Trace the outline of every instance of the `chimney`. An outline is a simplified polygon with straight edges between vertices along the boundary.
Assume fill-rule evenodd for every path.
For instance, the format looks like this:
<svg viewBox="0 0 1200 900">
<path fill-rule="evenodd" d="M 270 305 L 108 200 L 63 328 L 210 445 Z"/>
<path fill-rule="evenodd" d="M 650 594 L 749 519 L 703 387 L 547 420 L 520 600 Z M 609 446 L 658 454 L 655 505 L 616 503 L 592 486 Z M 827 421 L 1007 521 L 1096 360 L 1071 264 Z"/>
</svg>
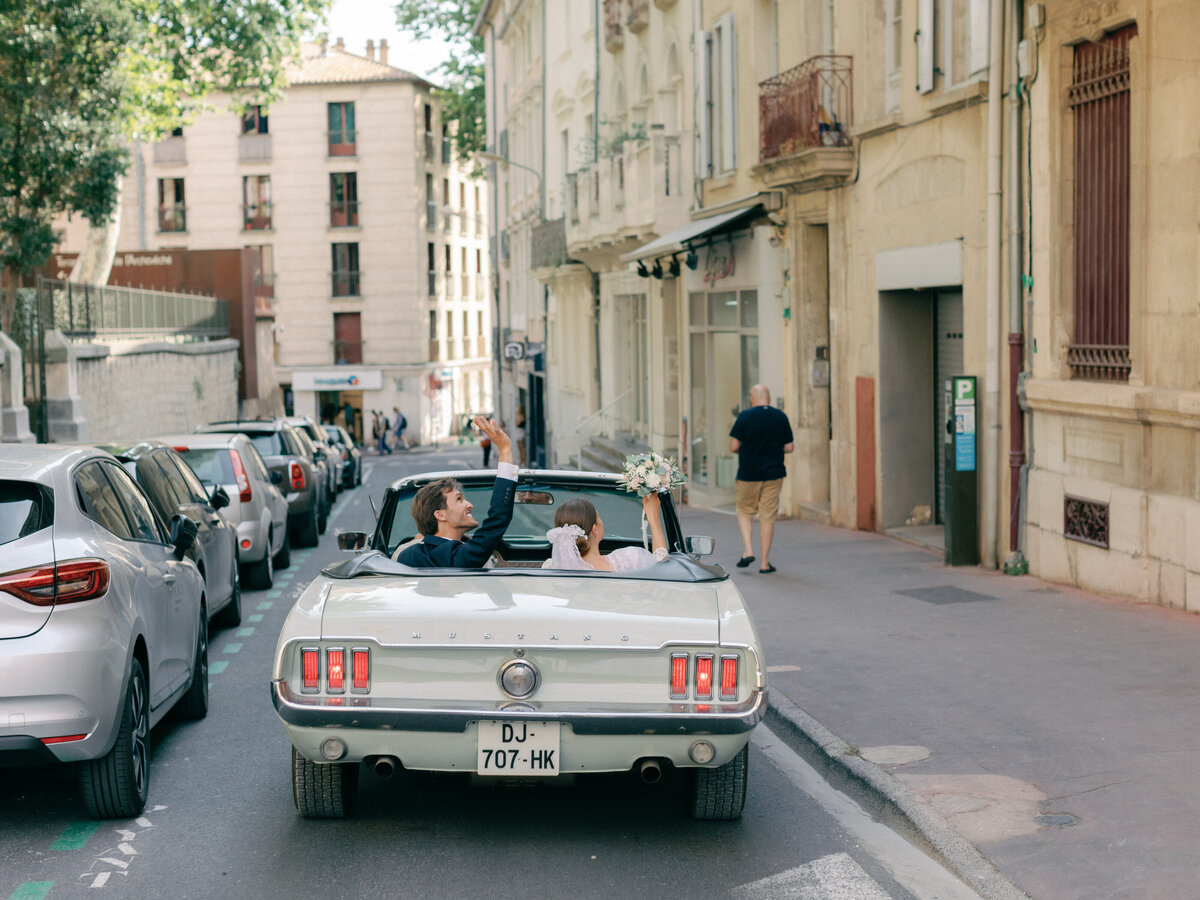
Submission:
<svg viewBox="0 0 1200 900">
<path fill-rule="evenodd" d="M 320 57 L 326 57 L 328 53 L 328 35 L 323 33 L 319 37 Z"/>
<path fill-rule="evenodd" d="M 373 38 L 366 41 L 366 48 L 365 53 L 366 59 L 373 62 L 375 59 L 375 46 Z"/>
<path fill-rule="evenodd" d="M 335 50 L 339 52 L 345 52 L 345 46 L 343 37 L 338 37 L 335 44 Z"/>
<path fill-rule="evenodd" d="M 379 62 L 383 65 L 388 65 L 388 43 L 386 38 L 380 40 L 379 47 Z"/>
</svg>

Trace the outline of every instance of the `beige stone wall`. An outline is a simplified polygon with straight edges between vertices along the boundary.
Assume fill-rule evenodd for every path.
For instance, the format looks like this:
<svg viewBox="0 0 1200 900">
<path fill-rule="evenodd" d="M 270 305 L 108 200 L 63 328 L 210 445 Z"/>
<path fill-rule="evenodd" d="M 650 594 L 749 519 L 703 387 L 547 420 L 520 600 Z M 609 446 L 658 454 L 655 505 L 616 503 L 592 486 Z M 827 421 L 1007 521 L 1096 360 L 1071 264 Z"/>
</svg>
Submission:
<svg viewBox="0 0 1200 900">
<path fill-rule="evenodd" d="M 192 431 L 197 425 L 238 416 L 236 341 L 224 340 L 201 344 L 144 343 L 113 347 L 106 355 L 81 354 L 77 361 L 76 385 L 81 401 L 80 408 L 87 421 L 87 440 L 96 444 Z"/>
</svg>

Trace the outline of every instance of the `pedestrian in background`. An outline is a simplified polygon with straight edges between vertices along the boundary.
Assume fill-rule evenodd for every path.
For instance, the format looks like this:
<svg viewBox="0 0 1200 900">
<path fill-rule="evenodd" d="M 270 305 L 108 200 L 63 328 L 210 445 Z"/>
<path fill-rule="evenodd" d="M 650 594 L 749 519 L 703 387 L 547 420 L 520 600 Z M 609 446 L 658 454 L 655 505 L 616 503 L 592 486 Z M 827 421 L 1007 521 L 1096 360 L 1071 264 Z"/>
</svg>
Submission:
<svg viewBox="0 0 1200 900">
<path fill-rule="evenodd" d="M 482 451 L 482 464 L 484 469 L 489 468 L 490 464 L 490 458 L 492 447 L 491 441 L 487 434 L 483 433 L 479 441 Z M 504 422 L 497 422 L 498 426 L 502 431 L 504 427 Z"/>
<path fill-rule="evenodd" d="M 753 516 L 758 515 L 761 558 L 759 572 L 765 574 L 777 571 L 768 559 L 778 510 L 782 483 L 786 473 L 784 455 L 794 450 L 794 438 L 786 413 L 771 406 L 769 388 L 759 383 L 750 389 L 750 406 L 739 414 L 730 432 L 730 451 L 738 454 L 739 463 L 735 481 L 737 519 L 743 545 L 743 554 L 736 564 L 739 568 L 747 568 L 755 559 L 752 541 Z"/>
<path fill-rule="evenodd" d="M 387 417 L 379 413 L 380 418 L 378 450 L 380 454 L 391 454 L 392 450 L 388 443 L 388 437 L 390 430 L 390 423 Z"/>
<path fill-rule="evenodd" d="M 406 418 L 399 408 L 394 406 L 394 418 L 393 422 L 395 431 L 396 441 L 396 448 L 401 449 L 408 450 L 409 446 L 403 434 L 407 426 L 407 422 Z"/>
</svg>

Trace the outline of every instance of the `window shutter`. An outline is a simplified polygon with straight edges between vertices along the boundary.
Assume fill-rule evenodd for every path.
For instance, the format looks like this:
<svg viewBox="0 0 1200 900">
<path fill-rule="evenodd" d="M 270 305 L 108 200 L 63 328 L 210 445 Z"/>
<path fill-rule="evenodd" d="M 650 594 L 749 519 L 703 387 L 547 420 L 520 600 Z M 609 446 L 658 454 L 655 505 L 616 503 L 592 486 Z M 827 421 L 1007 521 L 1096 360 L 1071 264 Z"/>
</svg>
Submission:
<svg viewBox="0 0 1200 900">
<path fill-rule="evenodd" d="M 918 30 L 916 38 L 917 50 L 917 90 L 921 93 L 930 93 L 934 88 L 934 52 L 935 48 L 934 17 L 934 0 L 918 0 Z"/>
<path fill-rule="evenodd" d="M 736 98 L 736 45 L 733 15 L 728 13 L 717 23 L 720 34 L 720 87 L 721 141 L 720 171 L 725 172 L 736 169 L 736 145 L 737 131 Z"/>
<path fill-rule="evenodd" d="M 696 100 L 694 117 L 697 124 L 698 143 L 697 166 L 701 178 L 711 177 L 713 170 L 712 135 L 712 37 L 710 32 L 701 30 L 696 33 L 696 51 L 694 55 L 696 71 Z"/>
<path fill-rule="evenodd" d="M 968 74 L 974 74 L 986 68 L 989 64 L 989 37 L 990 27 L 989 4 L 988 0 L 970 0 L 969 13 L 969 41 Z"/>
</svg>

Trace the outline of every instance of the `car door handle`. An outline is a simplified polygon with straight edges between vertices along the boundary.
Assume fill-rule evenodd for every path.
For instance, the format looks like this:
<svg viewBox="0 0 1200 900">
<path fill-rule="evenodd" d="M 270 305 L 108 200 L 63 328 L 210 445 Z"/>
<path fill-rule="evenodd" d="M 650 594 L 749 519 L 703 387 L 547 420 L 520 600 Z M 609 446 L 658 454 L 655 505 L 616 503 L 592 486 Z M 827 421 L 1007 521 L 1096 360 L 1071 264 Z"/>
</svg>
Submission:
<svg viewBox="0 0 1200 900">
<path fill-rule="evenodd" d="M 164 576 L 164 583 L 168 585 L 173 585 L 177 580 L 177 576 L 173 574 L 168 574 Z"/>
</svg>

